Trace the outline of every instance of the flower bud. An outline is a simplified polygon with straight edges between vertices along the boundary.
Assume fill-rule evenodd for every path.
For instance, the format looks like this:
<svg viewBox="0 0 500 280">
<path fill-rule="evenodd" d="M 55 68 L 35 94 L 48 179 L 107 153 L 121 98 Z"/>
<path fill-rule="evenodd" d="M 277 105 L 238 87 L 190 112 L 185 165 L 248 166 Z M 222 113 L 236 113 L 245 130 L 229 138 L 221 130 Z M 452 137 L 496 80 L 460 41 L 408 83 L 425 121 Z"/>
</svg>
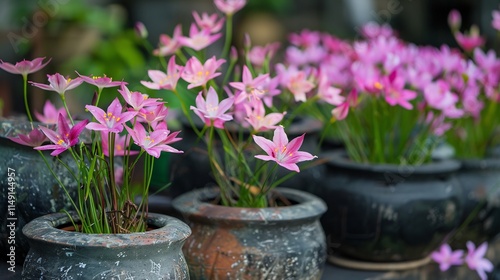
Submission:
<svg viewBox="0 0 500 280">
<path fill-rule="evenodd" d="M 237 61 L 238 59 L 238 52 L 236 47 L 234 46 L 232 46 L 230 52 L 230 60 L 233 61 Z"/>
<path fill-rule="evenodd" d="M 451 10 L 448 16 L 448 23 L 451 29 L 455 31 L 456 30 L 458 30 L 461 26 L 461 15 L 459 11 L 455 9 Z"/>
<path fill-rule="evenodd" d="M 135 31 L 137 36 L 140 38 L 145 39 L 148 37 L 148 32 L 145 26 L 142 22 L 138 21 L 135 25 L 134 28 Z"/>
</svg>

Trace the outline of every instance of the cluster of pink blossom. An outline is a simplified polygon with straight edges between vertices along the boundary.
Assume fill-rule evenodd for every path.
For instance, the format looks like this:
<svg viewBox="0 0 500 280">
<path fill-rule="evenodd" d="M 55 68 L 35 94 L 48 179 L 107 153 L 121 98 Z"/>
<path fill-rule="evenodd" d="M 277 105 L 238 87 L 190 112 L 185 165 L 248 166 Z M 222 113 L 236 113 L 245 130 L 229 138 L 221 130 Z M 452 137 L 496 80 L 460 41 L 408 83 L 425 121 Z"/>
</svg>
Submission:
<svg viewBox="0 0 500 280">
<path fill-rule="evenodd" d="M 463 250 L 457 250 L 453 251 L 449 245 L 445 243 L 439 249 L 431 254 L 431 258 L 438 263 L 441 271 L 446 271 L 452 266 L 458 266 L 464 264 L 464 261 L 471 270 L 475 270 L 478 274 L 482 280 L 488 279 L 486 272 L 491 272 L 494 267 L 490 261 L 484 257 L 487 251 L 488 245 L 486 242 L 482 243 L 479 247 L 476 248 L 475 244 L 470 241 L 468 241 L 466 245 L 467 249 L 467 255 L 463 258 L 464 252 Z"/>
<path fill-rule="evenodd" d="M 475 45 L 470 58 L 462 52 L 444 45 L 439 48 L 427 46 L 419 46 L 400 40 L 388 26 L 379 26 L 372 23 L 364 27 L 362 31 L 364 38 L 353 42 L 344 41 L 329 34 L 306 30 L 290 37 L 291 46 L 286 50 L 286 60 L 291 71 L 301 71 L 305 73 L 314 73 L 313 81 L 322 82 L 324 87 L 342 89 L 343 96 L 318 91 L 323 100 L 336 106 L 332 113 L 337 119 L 343 119 L 347 116 L 348 108 L 354 108 L 359 104 L 360 94 L 380 97 L 392 106 L 400 106 L 409 110 L 416 109 L 424 111 L 427 109 L 428 118 L 435 121 L 434 129 L 437 134 L 443 134 L 450 126 L 444 119 L 455 119 L 467 116 L 477 118 L 486 101 L 498 102 L 498 84 L 500 80 L 500 61 L 492 49 L 486 53 Z"/>
</svg>

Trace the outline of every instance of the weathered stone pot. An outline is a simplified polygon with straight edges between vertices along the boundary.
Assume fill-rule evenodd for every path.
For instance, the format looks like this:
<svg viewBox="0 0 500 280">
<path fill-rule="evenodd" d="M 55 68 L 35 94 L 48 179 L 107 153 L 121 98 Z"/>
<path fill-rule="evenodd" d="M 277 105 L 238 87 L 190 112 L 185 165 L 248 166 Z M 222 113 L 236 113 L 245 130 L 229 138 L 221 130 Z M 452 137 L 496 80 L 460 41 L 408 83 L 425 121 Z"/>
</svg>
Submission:
<svg viewBox="0 0 500 280">
<path fill-rule="evenodd" d="M 218 194 L 217 188 L 195 190 L 182 195 L 174 200 L 174 207 L 181 212 L 192 229 L 193 233 L 186 242 L 183 249 L 193 279 L 320 279 L 326 259 L 326 242 L 324 233 L 319 221 L 320 216 L 325 212 L 326 207 L 323 201 L 317 197 L 304 192 L 284 188 L 276 189 L 278 193 L 294 203 L 290 206 L 259 208 L 249 208 L 227 207 L 210 203 Z"/>
<path fill-rule="evenodd" d="M 152 229 L 141 233 L 119 234 L 86 234 L 57 228 L 71 223 L 68 215 L 63 213 L 56 213 L 40 217 L 30 222 L 23 228 L 23 232 L 29 240 L 30 250 L 25 260 L 22 275 L 23 279 L 189 279 L 188 268 L 182 252 L 182 246 L 191 232 L 188 226 L 179 220 L 165 215 L 149 213 L 148 224 Z"/>
<path fill-rule="evenodd" d="M 381 263 L 406 262 L 413 267 L 425 264 L 428 257 L 460 223 L 462 215 L 461 189 L 455 175 L 461 165 L 458 161 L 447 160 L 416 166 L 378 165 L 360 164 L 350 161 L 343 149 L 326 153 L 322 156 L 328 158 L 327 175 L 322 184 L 310 190 L 326 201 L 328 209 L 321 221 L 328 239 L 330 260 L 335 263 L 342 259 L 355 260 L 361 262 L 377 262 Z M 369 269 L 377 269 L 371 265 Z"/>
<path fill-rule="evenodd" d="M 21 230 L 24 225 L 35 218 L 64 209 L 68 210 L 72 208 L 69 198 L 60 187 L 38 152 L 31 147 L 24 146 L 16 143 L 6 137 L 14 137 L 20 134 L 27 134 L 33 129 L 29 121 L 19 120 L 0 120 L 0 175 L 0 216 L 4 218 L 0 219 L 0 252 L 11 251 L 11 246 L 15 247 L 16 262 L 21 265 L 29 248 L 26 238 L 22 235 Z M 44 154 L 48 162 L 59 178 L 63 180 L 72 197 L 76 199 L 77 184 L 71 177 L 69 171 L 58 162 L 54 157 L 50 156 L 50 151 L 44 152 Z M 77 170 L 76 165 L 70 160 L 66 161 L 66 154 L 61 154 L 61 159 L 65 160 L 73 170 Z M 8 199 L 11 192 L 15 199 Z M 41 123 L 34 123 L 35 128 Z M 6 225 L 15 225 L 12 228 Z M 6 257 L 2 253 L 2 258 Z M 11 208 L 7 207 L 10 203 Z"/>
<path fill-rule="evenodd" d="M 494 239 L 500 232 L 500 159 L 492 157 L 490 158 L 461 160 L 461 167 L 457 175 L 462 190 L 463 208 L 464 209 L 461 221 L 461 226 L 451 238 L 452 246 L 459 248 L 465 248 L 465 243 L 470 240 L 477 244 Z"/>
</svg>

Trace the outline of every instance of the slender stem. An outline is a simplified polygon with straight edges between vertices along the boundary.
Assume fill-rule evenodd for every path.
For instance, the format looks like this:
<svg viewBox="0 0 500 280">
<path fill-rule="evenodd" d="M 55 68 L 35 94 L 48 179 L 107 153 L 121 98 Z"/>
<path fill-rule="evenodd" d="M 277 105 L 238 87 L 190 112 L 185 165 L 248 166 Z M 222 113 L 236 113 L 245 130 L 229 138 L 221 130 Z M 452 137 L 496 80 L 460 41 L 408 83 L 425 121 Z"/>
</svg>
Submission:
<svg viewBox="0 0 500 280">
<path fill-rule="evenodd" d="M 114 159 L 115 137 L 115 133 L 108 133 L 108 142 L 109 164 L 109 168 L 108 176 L 109 182 L 110 182 L 108 187 L 110 192 L 112 196 L 112 211 L 119 210 L 118 205 L 118 197 L 116 189 L 116 183 L 114 173 Z"/>
<path fill-rule="evenodd" d="M 23 74 L 23 87 L 24 99 L 24 103 L 26 111 L 28 118 L 31 123 L 33 122 L 33 119 L 30 111 L 28 99 L 27 88 L 27 74 Z"/>
<path fill-rule="evenodd" d="M 72 117 L 69 109 L 67 105 L 67 103 L 65 99 L 65 95 L 63 93 L 61 96 L 60 94 L 62 101 L 63 105 L 70 121 L 71 121 L 72 125 L 74 125 L 74 121 Z"/>
<path fill-rule="evenodd" d="M 228 15 L 227 14 L 226 23 L 226 33 L 224 47 L 221 56 L 222 57 L 224 58 L 228 56 L 229 50 L 231 45 L 232 37 L 232 27 L 233 21 L 232 23 L 233 18 L 232 14 Z"/>
</svg>

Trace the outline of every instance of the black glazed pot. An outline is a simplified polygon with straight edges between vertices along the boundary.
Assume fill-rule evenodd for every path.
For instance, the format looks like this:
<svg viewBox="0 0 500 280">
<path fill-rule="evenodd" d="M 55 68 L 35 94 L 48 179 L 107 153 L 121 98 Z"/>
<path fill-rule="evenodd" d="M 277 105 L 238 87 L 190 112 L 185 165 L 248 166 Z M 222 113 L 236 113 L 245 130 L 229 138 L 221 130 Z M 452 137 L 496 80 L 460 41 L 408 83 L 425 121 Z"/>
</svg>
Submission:
<svg viewBox="0 0 500 280">
<path fill-rule="evenodd" d="M 494 239 L 500 232 L 500 159 L 493 157 L 482 159 L 473 159 L 461 160 L 461 167 L 457 175 L 462 190 L 463 208 L 464 209 L 461 221 L 461 226 L 451 238 L 453 247 L 460 248 L 465 248 L 465 243 L 470 240 L 477 244 Z"/>
<path fill-rule="evenodd" d="M 354 163 L 348 159 L 344 150 L 323 154 L 328 160 L 326 177 L 321 185 L 314 187 L 310 191 L 324 199 L 329 209 L 321 219 L 329 244 L 330 254 L 357 260 L 371 262 L 397 262 L 421 260 L 427 258 L 459 224 L 462 216 L 461 191 L 455 175 L 461 165 L 458 161 L 446 160 L 418 166 L 374 165 Z"/>
</svg>

